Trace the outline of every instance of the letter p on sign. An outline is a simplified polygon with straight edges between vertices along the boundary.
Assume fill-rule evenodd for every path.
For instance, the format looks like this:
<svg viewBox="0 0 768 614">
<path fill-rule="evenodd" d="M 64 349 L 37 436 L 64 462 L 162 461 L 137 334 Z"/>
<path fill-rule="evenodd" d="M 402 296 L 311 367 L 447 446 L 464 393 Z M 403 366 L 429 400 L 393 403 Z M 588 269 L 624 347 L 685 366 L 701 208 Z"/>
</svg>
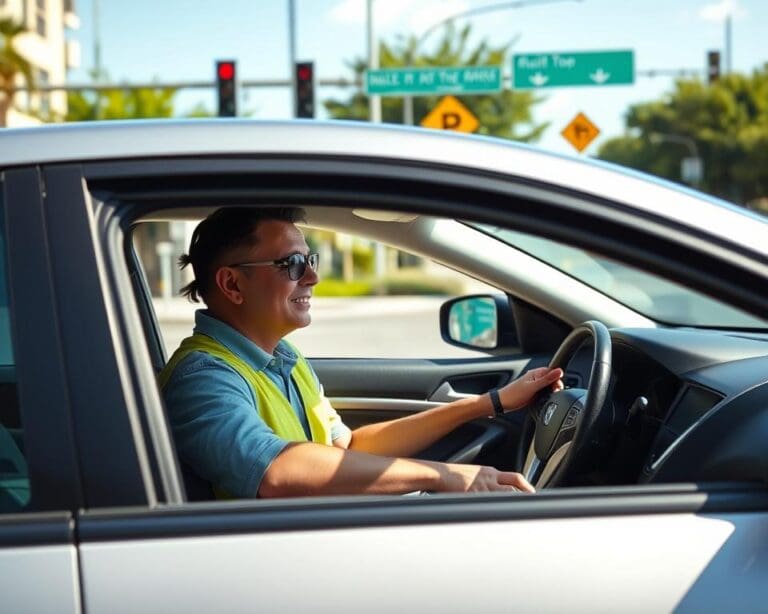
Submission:
<svg viewBox="0 0 768 614">
<path fill-rule="evenodd" d="M 445 96 L 438 104 L 421 122 L 421 126 L 430 128 L 466 132 L 475 132 L 479 126 L 479 122 L 469 109 L 457 99 L 452 96 Z"/>
</svg>

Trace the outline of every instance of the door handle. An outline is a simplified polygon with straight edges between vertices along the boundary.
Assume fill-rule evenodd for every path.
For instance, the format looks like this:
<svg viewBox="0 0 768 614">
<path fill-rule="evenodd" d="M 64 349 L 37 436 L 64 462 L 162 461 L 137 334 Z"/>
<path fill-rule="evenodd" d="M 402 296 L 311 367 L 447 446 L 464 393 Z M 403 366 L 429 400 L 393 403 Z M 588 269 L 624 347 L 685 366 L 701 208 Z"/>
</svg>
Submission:
<svg viewBox="0 0 768 614">
<path fill-rule="evenodd" d="M 432 394 L 429 400 L 441 402 L 448 402 L 487 392 L 489 390 L 500 387 L 504 385 L 511 380 L 511 373 L 506 371 L 501 372 L 491 372 L 457 375 L 442 382 Z"/>
<path fill-rule="evenodd" d="M 455 391 L 449 381 L 445 381 L 433 392 L 429 399 L 429 401 L 446 403 L 468 397 L 473 395 L 466 393 L 460 393 Z"/>
</svg>

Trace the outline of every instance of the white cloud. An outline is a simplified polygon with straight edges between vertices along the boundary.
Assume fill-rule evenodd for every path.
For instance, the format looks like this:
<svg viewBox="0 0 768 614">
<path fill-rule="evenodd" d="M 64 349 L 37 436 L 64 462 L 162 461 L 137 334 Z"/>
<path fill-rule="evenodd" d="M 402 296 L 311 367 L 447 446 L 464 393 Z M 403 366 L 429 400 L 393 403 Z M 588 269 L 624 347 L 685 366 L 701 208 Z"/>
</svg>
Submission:
<svg viewBox="0 0 768 614">
<path fill-rule="evenodd" d="M 711 22 L 723 22 L 729 15 L 734 18 L 741 18 L 746 16 L 747 12 L 741 5 L 739 0 L 719 0 L 721 1 L 711 3 L 704 6 L 699 9 L 698 14 L 701 19 Z"/>
</svg>

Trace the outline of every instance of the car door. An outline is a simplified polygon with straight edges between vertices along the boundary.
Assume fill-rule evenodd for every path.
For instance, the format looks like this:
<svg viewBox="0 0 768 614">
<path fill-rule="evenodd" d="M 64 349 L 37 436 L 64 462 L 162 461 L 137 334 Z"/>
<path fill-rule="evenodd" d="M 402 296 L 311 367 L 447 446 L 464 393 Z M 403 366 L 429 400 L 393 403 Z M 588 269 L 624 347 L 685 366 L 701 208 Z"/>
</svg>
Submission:
<svg viewBox="0 0 768 614">
<path fill-rule="evenodd" d="M 592 611 L 717 611 L 730 606 L 749 611 L 760 607 L 768 561 L 762 539 L 768 529 L 765 513 L 733 513 L 733 509 L 766 509 L 765 490 L 716 488 L 701 492 L 693 486 L 656 487 L 579 492 L 551 492 L 531 498 L 502 496 L 363 497 L 302 500 L 222 502 L 170 507 L 153 510 L 111 510 L 84 512 L 78 518 L 85 605 L 89 612 L 330 611 Z"/>
<path fill-rule="evenodd" d="M 123 348 L 131 376 L 123 387 L 109 387 L 115 397 L 105 411 L 120 418 L 112 429 L 124 435 L 112 439 L 149 451 L 146 470 L 137 474 L 145 492 L 159 495 L 115 507 L 106 496 L 76 515 L 85 609 L 90 611 L 333 610 L 359 611 L 426 610 L 454 611 L 640 609 L 694 611 L 728 606 L 747 609 L 762 604 L 762 586 L 768 563 L 761 541 L 768 528 L 766 491 L 762 485 L 712 485 L 678 484 L 549 491 L 532 497 L 517 495 L 310 498 L 295 500 L 216 501 L 193 504 L 169 496 L 166 475 L 179 471 L 164 454 L 163 416 L 155 382 L 146 376 L 153 359 L 148 350 L 157 333 L 135 324 L 141 321 L 124 254 L 126 223 L 108 223 L 124 214 L 123 200 L 140 209 L 142 195 L 130 191 L 137 173 L 143 178 L 139 188 L 166 207 L 183 206 L 184 191 L 176 188 L 195 172 L 195 188 L 219 204 L 258 195 L 264 181 L 278 182 L 279 160 L 238 158 L 237 164 L 248 173 L 221 182 L 216 169 L 226 168 L 225 160 L 171 160 L 135 168 L 129 163 L 81 170 L 66 169 L 64 191 L 77 194 L 77 186 L 99 183 L 100 201 L 91 203 L 80 193 L 81 204 L 92 217 L 92 236 L 111 276 L 103 309 L 107 319 L 124 324 L 103 330 L 96 342 Z M 292 160 L 290 182 L 321 196 L 325 185 L 344 184 L 341 174 L 354 171 L 352 162 L 327 160 L 315 169 L 312 160 Z M 409 186 L 398 183 L 410 170 L 368 162 L 356 180 L 387 177 L 389 189 L 406 193 Z M 111 481 L 92 463 L 85 469 L 90 491 L 105 493 Z M 414 396 L 427 393 L 452 373 L 448 370 L 411 390 Z M 494 182 L 458 174 L 455 182 L 491 189 Z M 133 407 L 152 430 L 122 419 L 126 407 Z M 501 216 L 487 201 L 467 199 L 486 217 Z M 93 390 L 93 383 L 82 378 L 71 382 L 81 392 Z M 153 183 L 152 173 L 164 173 L 158 183 L 172 195 L 173 203 Z M 105 360 L 103 375 L 112 379 L 120 369 Z M 419 188 L 437 190 L 438 173 Z M 124 179 L 118 190 L 109 183 L 110 172 Z M 356 390 L 342 382 L 335 392 L 350 394 Z M 236 184 L 238 192 L 234 197 L 220 186 Z M 593 221 L 585 204 L 580 224 Z M 288 184 L 277 186 L 285 196 Z M 382 396 L 392 390 L 379 386 Z M 132 456 L 122 465 L 133 466 Z"/>
</svg>

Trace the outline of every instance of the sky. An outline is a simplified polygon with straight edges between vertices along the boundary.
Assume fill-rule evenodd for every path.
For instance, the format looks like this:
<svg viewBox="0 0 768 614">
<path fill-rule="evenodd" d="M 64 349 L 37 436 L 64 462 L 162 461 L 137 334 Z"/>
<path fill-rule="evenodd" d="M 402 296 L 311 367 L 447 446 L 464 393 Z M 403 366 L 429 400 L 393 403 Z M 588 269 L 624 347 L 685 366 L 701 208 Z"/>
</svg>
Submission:
<svg viewBox="0 0 768 614">
<path fill-rule="evenodd" d="M 82 67 L 69 73 L 69 83 L 86 83 L 94 63 L 94 42 L 98 31 L 102 65 L 114 82 L 160 82 L 213 81 L 215 59 L 236 59 L 239 79 L 287 79 L 291 73 L 289 47 L 288 0 L 130 0 L 76 0 L 82 27 L 70 37 L 81 43 Z M 471 24 L 473 46 L 483 40 L 497 47 L 516 40 L 511 53 L 572 51 L 633 50 L 636 70 L 705 70 L 707 50 L 725 48 L 725 15 L 731 15 L 731 65 L 735 71 L 750 72 L 768 61 L 765 33 L 768 26 L 768 3 L 764 0 L 546 0 L 536 6 L 536 0 L 526 0 L 526 6 L 456 19 L 456 25 Z M 633 85 L 598 87 L 552 88 L 539 90 L 544 100 L 534 108 L 534 120 L 551 124 L 537 145 L 556 152 L 577 154 L 560 133 L 577 113 L 584 113 L 600 130 L 600 134 L 582 154 L 594 154 L 604 140 L 622 134 L 628 105 L 656 99 L 673 90 L 673 76 L 637 76 Z M 367 56 L 366 0 L 294 0 L 296 19 L 296 59 L 314 61 L 318 78 L 353 78 L 350 61 Z M 373 23 L 377 38 L 392 43 L 401 35 L 418 37 L 444 18 L 485 6 L 500 4 L 499 0 L 374 0 Z M 291 95 L 287 88 L 250 88 L 241 90 L 239 108 L 256 118 L 283 119 L 291 117 Z M 176 98 L 176 112 L 182 114 L 201 102 L 212 112 L 215 108 L 214 90 L 183 90 Z M 352 91 L 326 87 L 317 89 L 318 104 L 324 97 L 345 98 Z M 438 29 L 421 43 L 427 51 L 442 38 Z M 505 61 L 504 73 L 511 72 L 511 60 Z M 94 2 L 98 2 L 98 20 L 94 20 Z"/>
</svg>

